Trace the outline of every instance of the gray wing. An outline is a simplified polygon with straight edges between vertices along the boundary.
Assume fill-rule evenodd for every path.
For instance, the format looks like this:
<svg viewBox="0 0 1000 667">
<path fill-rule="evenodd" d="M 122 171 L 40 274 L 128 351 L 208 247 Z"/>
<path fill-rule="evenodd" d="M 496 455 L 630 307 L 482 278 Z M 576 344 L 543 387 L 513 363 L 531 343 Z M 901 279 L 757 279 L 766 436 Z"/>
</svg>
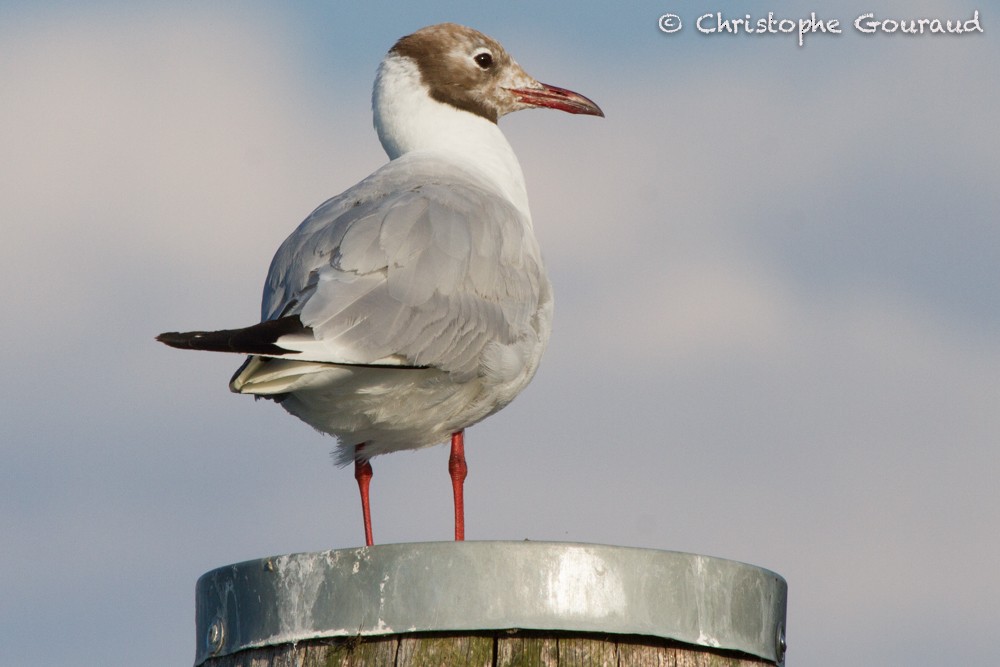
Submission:
<svg viewBox="0 0 1000 667">
<path fill-rule="evenodd" d="M 516 348 L 528 338 L 539 336 L 538 313 L 549 304 L 550 290 L 529 220 L 511 203 L 458 173 L 426 183 L 409 172 L 401 179 L 378 173 L 316 210 L 282 245 L 272 262 L 263 298 L 263 320 L 296 314 L 313 331 L 313 341 L 298 341 L 299 359 L 334 363 L 430 366 L 461 375 L 474 375 L 487 346 Z"/>
</svg>

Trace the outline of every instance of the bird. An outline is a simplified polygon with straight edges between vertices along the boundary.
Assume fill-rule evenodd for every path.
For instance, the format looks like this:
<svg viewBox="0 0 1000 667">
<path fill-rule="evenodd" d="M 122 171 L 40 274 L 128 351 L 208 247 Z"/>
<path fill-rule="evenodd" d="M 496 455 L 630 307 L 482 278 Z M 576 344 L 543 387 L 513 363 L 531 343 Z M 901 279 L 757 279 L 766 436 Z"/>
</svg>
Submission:
<svg viewBox="0 0 1000 667">
<path fill-rule="evenodd" d="M 425 27 L 397 40 L 378 66 L 372 96 L 373 125 L 389 161 L 362 181 L 317 207 L 281 244 L 271 262 L 263 291 L 260 323 L 237 329 L 161 333 L 156 340 L 176 348 L 248 354 L 230 381 L 230 391 L 270 399 L 312 427 L 337 439 L 336 464 L 353 465 L 361 499 L 366 546 L 374 545 L 370 508 L 371 459 L 379 455 L 451 442 L 448 468 L 452 483 L 456 541 L 464 540 L 465 430 L 508 405 L 533 379 L 552 329 L 553 295 L 534 232 L 522 168 L 497 122 L 502 115 L 537 107 L 604 117 L 596 103 L 573 91 L 542 83 L 526 73 L 497 41 L 474 29 L 449 22 Z"/>
</svg>

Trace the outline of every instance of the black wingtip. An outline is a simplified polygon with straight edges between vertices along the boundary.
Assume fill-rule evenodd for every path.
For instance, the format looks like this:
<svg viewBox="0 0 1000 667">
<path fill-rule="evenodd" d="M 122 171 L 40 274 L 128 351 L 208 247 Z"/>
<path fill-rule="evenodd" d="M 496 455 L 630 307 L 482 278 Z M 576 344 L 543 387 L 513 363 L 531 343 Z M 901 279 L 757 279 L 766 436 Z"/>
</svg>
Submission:
<svg viewBox="0 0 1000 667">
<path fill-rule="evenodd" d="M 205 335 L 214 332 L 166 332 L 159 335 L 154 339 L 169 346 L 180 349 L 203 349 L 203 345 L 198 345 L 196 341 Z"/>
<path fill-rule="evenodd" d="M 274 319 L 253 326 L 239 329 L 212 331 L 167 332 L 156 335 L 156 340 L 173 348 L 277 356 L 293 352 L 274 344 L 281 336 L 292 334 L 311 334 L 311 329 L 304 326 L 297 315 Z"/>
</svg>

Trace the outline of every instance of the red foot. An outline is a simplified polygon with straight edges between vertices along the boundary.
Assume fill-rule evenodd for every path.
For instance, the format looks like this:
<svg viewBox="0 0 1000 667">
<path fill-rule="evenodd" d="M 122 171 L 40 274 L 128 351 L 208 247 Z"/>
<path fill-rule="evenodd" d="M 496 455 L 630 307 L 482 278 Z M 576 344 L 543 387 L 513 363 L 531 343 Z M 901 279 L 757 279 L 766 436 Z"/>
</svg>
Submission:
<svg viewBox="0 0 1000 667">
<path fill-rule="evenodd" d="M 455 520 L 455 541 L 464 541 L 464 503 L 463 486 L 468 471 L 464 450 L 464 431 L 460 430 L 452 434 L 451 443 L 451 450 L 448 467 L 452 482 L 454 498 Z"/>
<path fill-rule="evenodd" d="M 369 488 L 371 479 L 373 475 L 373 470 L 368 460 L 359 458 L 360 451 L 364 448 L 364 443 L 355 446 L 355 479 L 357 480 L 361 496 L 366 546 L 373 546 L 373 536 L 370 509 Z"/>
</svg>

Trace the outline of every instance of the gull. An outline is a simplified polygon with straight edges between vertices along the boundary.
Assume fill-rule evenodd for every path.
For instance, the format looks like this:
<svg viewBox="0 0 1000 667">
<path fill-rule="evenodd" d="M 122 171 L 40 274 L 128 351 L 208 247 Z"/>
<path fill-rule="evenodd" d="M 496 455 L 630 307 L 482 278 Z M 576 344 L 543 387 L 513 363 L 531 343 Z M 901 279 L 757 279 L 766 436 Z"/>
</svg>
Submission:
<svg viewBox="0 0 1000 667">
<path fill-rule="evenodd" d="M 175 348 L 230 352 L 250 355 L 229 382 L 232 392 L 268 398 L 314 428 L 337 438 L 336 463 L 353 464 L 361 498 L 366 546 L 374 544 L 370 511 L 371 457 L 452 441 L 448 467 L 453 486 L 456 540 L 464 540 L 465 429 L 507 406 L 533 378 L 551 332 L 553 297 L 532 225 L 523 173 L 514 152 L 496 123 L 502 115 L 528 108 L 551 108 L 575 114 L 605 115 L 595 103 L 578 93 L 541 83 L 526 73 L 497 41 L 473 29 L 448 23 L 426 27 L 398 40 L 379 65 L 372 96 L 374 127 L 390 161 L 353 187 L 317 207 L 280 246 L 272 260 L 263 291 L 260 323 L 240 329 L 162 333 L 156 339 Z"/>
</svg>

